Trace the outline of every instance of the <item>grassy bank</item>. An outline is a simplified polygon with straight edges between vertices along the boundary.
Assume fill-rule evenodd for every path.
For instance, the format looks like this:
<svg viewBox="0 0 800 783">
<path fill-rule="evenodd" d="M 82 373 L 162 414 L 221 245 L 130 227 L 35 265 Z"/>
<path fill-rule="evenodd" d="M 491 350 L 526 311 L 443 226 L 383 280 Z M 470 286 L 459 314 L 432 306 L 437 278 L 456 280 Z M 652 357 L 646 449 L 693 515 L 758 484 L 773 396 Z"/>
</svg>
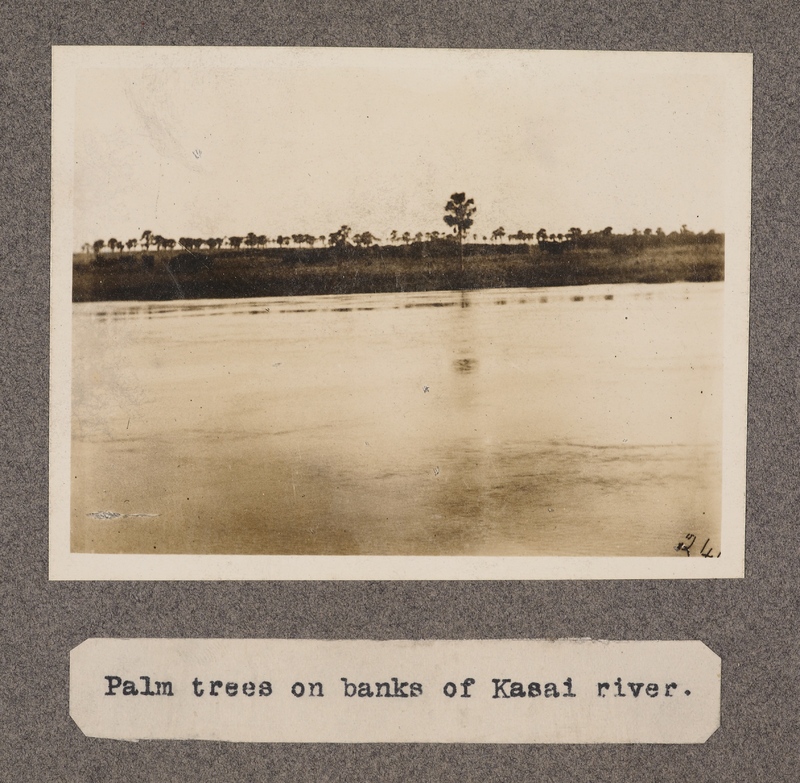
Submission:
<svg viewBox="0 0 800 783">
<path fill-rule="evenodd" d="M 408 246 L 332 249 L 271 248 L 256 250 L 218 250 L 203 252 L 167 251 L 75 256 L 73 264 L 73 302 L 128 300 L 157 300 L 312 295 L 522 287 L 540 287 L 619 283 L 709 282 L 724 279 L 724 251 L 722 243 L 651 247 L 620 253 L 608 248 L 572 249 L 554 255 L 535 246 L 467 246 L 462 266 L 458 253 L 447 247 L 430 247 L 426 242 Z"/>
</svg>

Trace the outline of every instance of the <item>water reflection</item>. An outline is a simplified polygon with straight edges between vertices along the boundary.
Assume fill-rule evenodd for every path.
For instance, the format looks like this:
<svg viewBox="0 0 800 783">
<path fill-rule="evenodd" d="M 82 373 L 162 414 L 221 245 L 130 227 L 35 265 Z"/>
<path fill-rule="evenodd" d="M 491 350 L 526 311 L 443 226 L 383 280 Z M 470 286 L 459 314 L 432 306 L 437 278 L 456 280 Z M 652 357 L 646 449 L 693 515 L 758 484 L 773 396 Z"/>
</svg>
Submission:
<svg viewBox="0 0 800 783">
<path fill-rule="evenodd" d="M 152 303 L 103 303 L 74 306 L 72 545 L 76 551 L 322 554 L 671 554 L 689 522 L 697 535 L 714 536 L 719 532 L 722 286 L 717 284 L 451 292 Z"/>
<path fill-rule="evenodd" d="M 447 308 L 456 307 L 466 309 L 473 305 L 470 294 L 489 293 L 479 301 L 480 306 L 503 306 L 509 304 L 528 305 L 598 300 L 613 301 L 613 293 L 571 294 L 572 288 L 558 288 L 553 293 L 530 298 L 518 297 L 514 300 L 504 297 L 491 299 L 491 292 L 448 291 L 407 294 L 357 295 L 372 298 L 375 303 L 367 306 L 339 305 L 334 304 L 343 299 L 351 300 L 350 296 L 296 297 L 287 299 L 231 300 L 182 300 L 166 302 L 109 302 L 75 305 L 76 318 L 89 317 L 97 321 L 147 318 L 152 319 L 198 317 L 244 314 L 257 315 L 273 313 L 290 314 L 321 312 L 368 312 L 387 309 Z M 652 292 L 629 293 L 628 298 L 651 300 Z M 319 306 L 312 307 L 298 306 L 297 301 L 315 301 Z M 410 300 L 398 304 L 397 297 L 405 297 Z M 583 290 L 597 287 L 576 287 Z M 272 306 L 262 306 L 269 301 Z"/>
<path fill-rule="evenodd" d="M 455 370 L 459 373 L 471 373 L 477 368 L 477 360 L 470 358 L 463 358 L 454 361 Z"/>
</svg>

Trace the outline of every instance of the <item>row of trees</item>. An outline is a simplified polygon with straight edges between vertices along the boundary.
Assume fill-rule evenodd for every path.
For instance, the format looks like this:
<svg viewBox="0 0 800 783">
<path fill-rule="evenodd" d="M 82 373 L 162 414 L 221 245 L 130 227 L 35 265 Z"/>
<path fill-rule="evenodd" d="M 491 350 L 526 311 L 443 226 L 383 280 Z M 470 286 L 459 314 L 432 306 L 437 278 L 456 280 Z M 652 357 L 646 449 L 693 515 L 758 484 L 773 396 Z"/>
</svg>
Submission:
<svg viewBox="0 0 800 783">
<path fill-rule="evenodd" d="M 123 242 L 113 237 L 107 240 L 99 239 L 90 244 L 85 242 L 82 248 L 83 252 L 98 254 L 107 249 L 111 252 L 131 251 L 139 248 L 149 252 L 151 247 L 159 251 L 180 248 L 191 251 L 205 248 L 213 250 L 225 247 L 236 250 L 247 248 L 263 248 L 272 243 L 279 247 L 287 247 L 292 243 L 299 247 L 313 247 L 319 242 L 323 247 L 326 242 L 332 247 L 339 247 L 352 244 L 358 246 L 369 247 L 380 239 L 369 231 L 351 236 L 352 230 L 349 226 L 342 226 L 339 230 L 327 236 L 323 235 L 318 236 L 306 234 L 279 235 L 273 239 L 262 234 L 249 233 L 245 236 L 233 236 L 221 238 L 204 238 L 180 237 L 177 241 L 146 230 L 139 239 L 133 238 Z"/>
<path fill-rule="evenodd" d="M 111 237 L 108 242 L 100 238 L 90 245 L 86 243 L 83 247 L 85 253 L 93 252 L 97 255 L 106 247 L 111 251 L 133 250 L 139 246 L 148 252 L 152 244 L 157 250 L 170 250 L 175 248 L 176 240 L 154 233 L 150 230 L 145 230 L 139 239 L 133 238 L 123 242 Z M 205 246 L 210 250 L 221 248 L 226 243 L 229 248 L 238 250 L 243 246 L 250 248 L 261 248 L 273 241 L 264 234 L 258 235 L 251 231 L 245 236 L 233 236 L 222 238 L 204 238 L 182 237 L 177 240 L 177 245 L 186 250 L 200 250 Z M 460 246 L 466 233 L 473 223 L 472 217 L 476 210 L 473 199 L 467 199 L 465 193 L 454 193 L 446 204 L 444 220 L 453 230 Z M 350 226 L 344 225 L 326 237 L 329 247 L 340 248 L 352 245 L 359 247 L 370 247 L 381 239 L 369 231 L 353 234 Z M 297 234 L 287 235 L 278 235 L 274 241 L 278 247 L 288 246 L 291 241 L 300 246 L 313 247 L 318 241 L 325 245 L 326 235 Z M 412 239 L 410 232 L 404 232 L 401 236 L 396 230 L 391 232 L 390 240 L 393 244 L 399 241 L 409 244 Z M 430 240 L 440 238 L 438 232 L 431 232 L 423 236 Z M 422 241 L 423 235 L 420 231 L 414 237 L 414 241 Z"/>
<path fill-rule="evenodd" d="M 182 237 L 176 240 L 145 230 L 139 239 L 133 238 L 123 242 L 112 237 L 107 242 L 101 238 L 90 244 L 83 244 L 84 252 L 98 255 L 106 246 L 111 252 L 143 248 L 146 252 L 153 246 L 157 250 L 172 250 L 177 246 L 188 251 L 200 250 L 205 247 L 212 251 L 226 246 L 231 249 L 251 248 L 263 248 L 272 243 L 281 248 L 293 243 L 298 247 L 306 246 L 312 248 L 318 243 L 340 249 L 351 246 L 367 248 L 382 240 L 369 231 L 353 234 L 350 225 L 342 225 L 339 229 L 327 235 L 295 234 L 278 236 L 274 239 L 251 232 L 244 236 L 208 238 Z M 721 241 L 722 236 L 712 230 L 704 234 L 696 234 L 683 225 L 680 231 L 667 234 L 659 227 L 654 232 L 649 227 L 641 231 L 635 228 L 628 234 L 614 234 L 612 226 L 608 226 L 598 232 L 572 227 L 565 233 L 550 233 L 542 227 L 535 234 L 521 229 L 509 235 L 501 225 L 482 240 L 497 243 L 505 238 L 520 245 L 530 243 L 535 239 L 541 249 L 551 252 L 561 252 L 568 248 L 641 247 L 653 244 L 675 243 L 680 244 Z M 469 229 L 474 225 L 474 216 L 477 210 L 474 200 L 461 191 L 451 195 L 444 208 L 443 220 L 452 229 L 452 233 L 434 231 L 414 234 L 392 230 L 388 238 L 391 245 L 427 242 L 457 242 L 463 266 L 463 244 L 470 238 Z M 479 242 L 479 235 L 474 233 L 470 236 L 475 243 Z"/>
</svg>

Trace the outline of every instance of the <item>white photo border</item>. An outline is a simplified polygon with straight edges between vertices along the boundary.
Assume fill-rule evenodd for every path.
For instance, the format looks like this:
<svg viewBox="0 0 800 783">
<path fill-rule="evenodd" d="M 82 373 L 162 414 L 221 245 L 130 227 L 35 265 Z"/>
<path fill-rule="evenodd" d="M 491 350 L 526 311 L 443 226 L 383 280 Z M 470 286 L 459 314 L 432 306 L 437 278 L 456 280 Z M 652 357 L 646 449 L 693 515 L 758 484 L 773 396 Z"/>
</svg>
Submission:
<svg viewBox="0 0 800 783">
<path fill-rule="evenodd" d="M 735 578 L 744 577 L 746 444 L 749 289 L 752 92 L 752 55 L 736 53 L 610 52 L 547 52 L 554 65 L 579 58 L 615 57 L 635 68 L 646 60 L 648 66 L 722 75 L 727 85 L 726 216 L 724 304 L 722 526 L 719 558 L 666 556 L 662 557 L 513 557 L 285 556 L 255 555 L 84 554 L 70 551 L 70 458 L 73 211 L 73 164 L 76 75 L 85 68 L 160 67 L 258 67 L 285 53 L 287 49 L 224 47 L 55 47 L 52 52 L 52 171 L 50 371 L 50 545 L 49 576 L 51 580 L 479 580 L 682 579 Z M 358 61 L 379 51 L 389 57 L 409 50 L 319 49 L 312 50 L 318 58 L 348 56 Z M 514 50 L 492 50 L 491 56 L 520 57 L 527 53 Z"/>
</svg>

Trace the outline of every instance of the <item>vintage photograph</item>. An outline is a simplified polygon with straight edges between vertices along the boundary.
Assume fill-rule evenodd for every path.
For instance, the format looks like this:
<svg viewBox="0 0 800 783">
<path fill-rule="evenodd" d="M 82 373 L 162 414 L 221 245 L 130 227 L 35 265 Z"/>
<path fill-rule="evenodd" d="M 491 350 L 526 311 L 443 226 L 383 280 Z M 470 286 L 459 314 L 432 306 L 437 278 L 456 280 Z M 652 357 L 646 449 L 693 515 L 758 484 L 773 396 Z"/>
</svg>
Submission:
<svg viewBox="0 0 800 783">
<path fill-rule="evenodd" d="M 51 490 L 51 578 L 530 578 L 742 576 L 748 292 L 751 63 L 749 55 L 532 51 L 55 47 L 53 55 L 53 179 Z"/>
</svg>

